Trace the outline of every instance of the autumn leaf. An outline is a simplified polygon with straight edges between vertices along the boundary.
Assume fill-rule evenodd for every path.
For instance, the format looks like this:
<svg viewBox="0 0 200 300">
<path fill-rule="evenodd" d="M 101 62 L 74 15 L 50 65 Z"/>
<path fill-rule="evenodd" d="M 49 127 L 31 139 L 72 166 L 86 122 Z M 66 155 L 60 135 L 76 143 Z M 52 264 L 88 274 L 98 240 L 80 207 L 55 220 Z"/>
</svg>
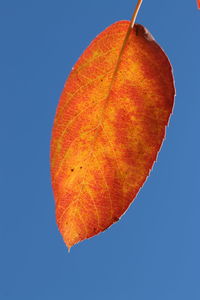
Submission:
<svg viewBox="0 0 200 300">
<path fill-rule="evenodd" d="M 200 8 L 200 0 L 197 0 L 197 6 L 199 10 Z"/>
<path fill-rule="evenodd" d="M 61 96 L 56 113 L 52 134 L 51 147 L 51 169 L 52 183 L 56 206 L 56 218 L 59 229 L 68 248 L 81 241 L 91 237 L 105 230 L 119 219 L 133 201 L 149 174 L 165 136 L 165 130 L 173 107 L 174 97 L 174 86 L 171 66 L 168 59 L 163 51 L 154 40 L 149 32 L 141 25 L 136 25 L 132 28 L 135 16 L 130 21 L 120 21 L 110 26 L 95 38 L 76 63 L 68 78 Z"/>
</svg>

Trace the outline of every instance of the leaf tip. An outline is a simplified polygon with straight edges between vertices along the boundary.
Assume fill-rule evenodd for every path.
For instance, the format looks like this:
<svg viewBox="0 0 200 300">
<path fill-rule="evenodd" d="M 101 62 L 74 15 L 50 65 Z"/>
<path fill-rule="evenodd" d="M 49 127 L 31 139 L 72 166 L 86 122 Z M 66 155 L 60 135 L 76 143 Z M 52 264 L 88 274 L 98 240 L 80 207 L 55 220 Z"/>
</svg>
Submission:
<svg viewBox="0 0 200 300">
<path fill-rule="evenodd" d="M 72 229 L 73 227 L 69 228 L 68 230 L 68 228 L 61 232 L 61 233 L 63 237 L 63 239 L 68 249 L 68 253 L 70 253 L 71 248 L 76 244 L 80 242 L 81 238 L 80 239 L 80 235 L 75 229 L 75 227 L 73 231 Z M 65 232 L 64 234 L 62 233 Z"/>
</svg>

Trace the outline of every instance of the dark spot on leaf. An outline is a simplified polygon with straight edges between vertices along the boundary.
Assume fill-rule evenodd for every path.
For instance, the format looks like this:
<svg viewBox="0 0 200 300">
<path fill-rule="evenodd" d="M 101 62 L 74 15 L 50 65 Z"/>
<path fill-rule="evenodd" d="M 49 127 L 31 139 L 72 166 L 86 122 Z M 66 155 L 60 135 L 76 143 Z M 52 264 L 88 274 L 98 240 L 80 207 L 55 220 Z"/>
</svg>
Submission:
<svg viewBox="0 0 200 300">
<path fill-rule="evenodd" d="M 80 169 L 82 169 L 82 166 L 80 166 Z"/>
<path fill-rule="evenodd" d="M 136 24 L 135 27 L 135 31 L 137 37 L 139 34 L 139 28 Z"/>
<path fill-rule="evenodd" d="M 71 169 L 71 172 L 75 171 L 73 170 L 75 169 Z"/>
</svg>

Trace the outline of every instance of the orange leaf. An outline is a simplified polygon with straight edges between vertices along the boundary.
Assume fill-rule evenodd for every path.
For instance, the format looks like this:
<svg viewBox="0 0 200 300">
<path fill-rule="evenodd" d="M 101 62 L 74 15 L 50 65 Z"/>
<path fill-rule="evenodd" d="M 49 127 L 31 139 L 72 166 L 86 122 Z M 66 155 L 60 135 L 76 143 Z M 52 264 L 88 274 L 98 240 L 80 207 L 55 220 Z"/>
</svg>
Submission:
<svg viewBox="0 0 200 300">
<path fill-rule="evenodd" d="M 197 0 L 197 4 L 199 10 L 200 8 L 200 0 Z"/>
<path fill-rule="evenodd" d="M 96 37 L 78 60 L 70 74 L 63 90 L 57 110 L 52 134 L 51 149 L 51 168 L 52 182 L 56 205 L 56 217 L 58 226 L 65 242 L 69 248 L 79 242 L 103 231 L 117 221 L 122 216 L 134 199 L 145 181 L 155 161 L 165 135 L 165 129 L 172 111 L 174 98 L 174 87 L 171 66 L 165 54 L 153 39 L 149 32 L 141 25 L 136 25 L 132 28 L 129 21 L 119 21 L 109 27 Z"/>
</svg>

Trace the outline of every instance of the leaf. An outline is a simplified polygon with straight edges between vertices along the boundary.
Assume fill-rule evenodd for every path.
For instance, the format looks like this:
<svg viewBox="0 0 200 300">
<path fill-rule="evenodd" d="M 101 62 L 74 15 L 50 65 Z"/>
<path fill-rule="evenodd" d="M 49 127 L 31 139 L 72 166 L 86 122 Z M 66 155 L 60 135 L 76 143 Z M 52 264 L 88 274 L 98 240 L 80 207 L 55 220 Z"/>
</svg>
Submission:
<svg viewBox="0 0 200 300">
<path fill-rule="evenodd" d="M 174 87 L 171 66 L 166 56 L 147 30 L 141 25 L 136 25 L 132 29 L 129 21 L 119 21 L 109 27 L 95 38 L 76 63 L 68 78 L 61 96 L 56 113 L 52 134 L 51 147 L 51 169 L 52 183 L 56 205 L 56 218 L 59 229 L 68 248 L 81 241 L 91 237 L 105 230 L 119 219 L 133 201 L 146 179 L 155 161 L 165 135 L 165 129 L 172 111 L 174 98 Z"/>
<path fill-rule="evenodd" d="M 197 6 L 199 10 L 200 8 L 200 0 L 197 0 Z"/>
</svg>

